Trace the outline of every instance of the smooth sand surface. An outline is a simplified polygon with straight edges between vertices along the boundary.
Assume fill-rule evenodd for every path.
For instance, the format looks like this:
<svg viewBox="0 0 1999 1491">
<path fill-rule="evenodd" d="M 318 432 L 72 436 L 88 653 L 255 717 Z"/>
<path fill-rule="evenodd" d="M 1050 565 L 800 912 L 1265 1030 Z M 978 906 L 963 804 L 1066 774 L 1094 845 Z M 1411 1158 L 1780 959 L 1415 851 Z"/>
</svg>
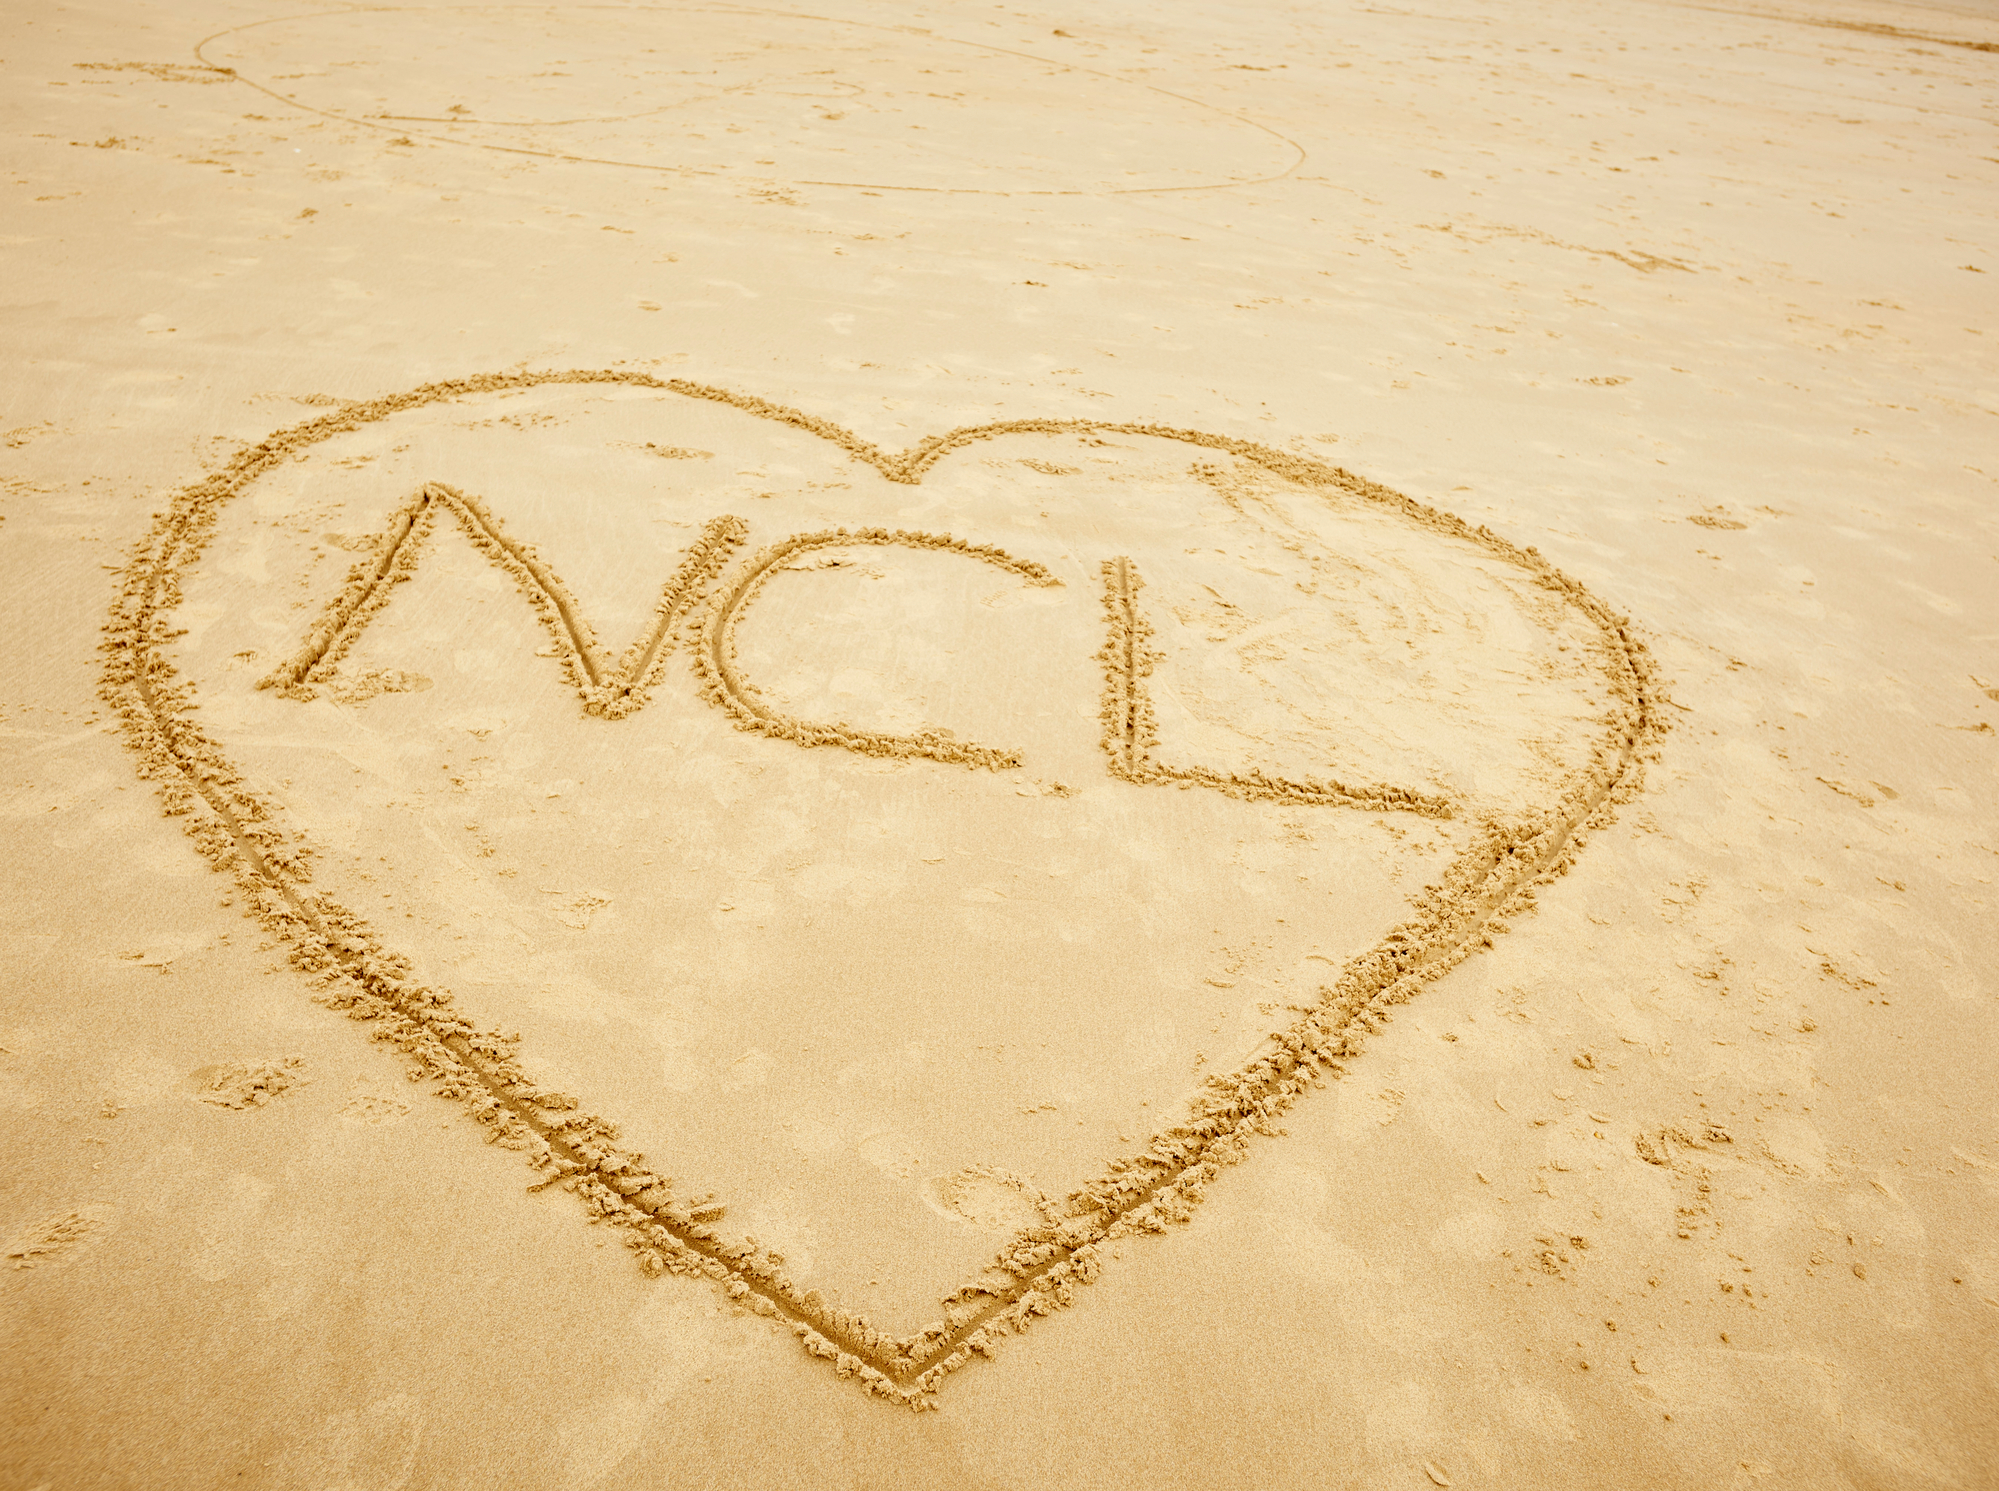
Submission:
<svg viewBox="0 0 1999 1491">
<path fill-rule="evenodd" d="M 1975 5 L 1613 3 L 1104 9 L 407 6 L 278 15 L 226 4 L 19 7 L 0 47 L 5 123 L 0 854 L 0 1487 L 951 1486 L 1965 1487 L 1999 1484 L 1998 631 L 1997 18 Z"/>
</svg>

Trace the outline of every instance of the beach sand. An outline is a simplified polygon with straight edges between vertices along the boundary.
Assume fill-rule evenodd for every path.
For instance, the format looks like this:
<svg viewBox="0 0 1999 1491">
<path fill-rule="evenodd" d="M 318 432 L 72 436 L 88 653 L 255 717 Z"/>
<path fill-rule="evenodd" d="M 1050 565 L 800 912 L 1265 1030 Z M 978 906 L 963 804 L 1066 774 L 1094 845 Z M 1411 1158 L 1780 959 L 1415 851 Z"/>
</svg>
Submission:
<svg viewBox="0 0 1999 1491">
<path fill-rule="evenodd" d="M 0 1487 L 728 1486 L 1979 1487 L 1999 1482 L 1999 921 L 1999 641 L 1992 100 L 1999 22 L 1976 6 L 1615 4 L 1044 10 L 413 6 L 275 16 L 232 4 L 28 7 L 0 58 L 7 123 L 0 854 Z"/>
</svg>

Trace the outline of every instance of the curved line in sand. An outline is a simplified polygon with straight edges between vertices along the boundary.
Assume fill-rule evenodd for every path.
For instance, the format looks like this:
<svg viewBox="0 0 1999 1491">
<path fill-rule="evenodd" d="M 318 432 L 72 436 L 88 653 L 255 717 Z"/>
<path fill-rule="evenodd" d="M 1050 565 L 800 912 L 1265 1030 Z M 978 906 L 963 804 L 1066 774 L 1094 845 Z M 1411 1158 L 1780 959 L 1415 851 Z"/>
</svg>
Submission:
<svg viewBox="0 0 1999 1491">
<path fill-rule="evenodd" d="M 414 116 L 379 114 L 366 117 L 389 122 L 452 125 L 476 125 L 509 129 L 557 128 L 575 125 L 624 122 L 655 117 L 698 104 L 710 102 L 729 94 L 755 94 L 766 91 L 776 96 L 822 101 L 863 96 L 865 91 L 855 84 L 836 83 L 845 93 L 830 94 L 788 90 L 781 87 L 764 88 L 760 81 L 727 85 L 712 92 L 692 95 L 667 105 L 623 114 L 582 116 L 558 119 L 503 119 L 465 114 L 434 116 Z M 795 80 L 779 78 L 779 82 Z"/>
<path fill-rule="evenodd" d="M 738 14 L 814 22 L 903 35 L 917 35 L 934 42 L 971 48 L 1139 88 L 1250 127 L 1277 140 L 1296 154 L 1283 171 L 1251 177 L 1235 177 L 1189 185 L 1141 188 L 1067 189 L 1018 189 L 939 187 L 794 178 L 792 184 L 861 190 L 1001 196 L 1027 195 L 1081 197 L 1178 193 L 1268 184 L 1293 176 L 1309 157 L 1302 144 L 1265 123 L 1196 98 L 1113 73 L 985 43 L 942 36 L 908 27 L 878 25 L 841 18 L 749 7 L 689 7 L 719 14 Z M 210 62 L 204 49 L 224 37 L 268 26 L 335 16 L 431 11 L 422 7 L 359 6 L 270 18 L 227 28 L 196 41 L 193 52 L 201 63 L 259 90 L 277 102 L 326 118 L 404 136 L 411 133 L 379 120 L 312 105 L 231 69 Z M 540 158 L 688 176 L 722 177 L 725 170 L 639 162 L 467 140 L 429 132 L 413 132 L 428 141 Z M 575 6 L 574 10 L 659 11 L 666 6 Z M 474 5 L 444 8 L 465 11 L 515 10 L 528 7 Z M 727 179 L 749 181 L 784 180 L 744 175 Z M 606 116 L 604 122 L 647 116 Z"/>
<path fill-rule="evenodd" d="M 825 724 L 787 716 L 762 704 L 735 665 L 735 626 L 764 585 L 795 556 L 816 549 L 852 545 L 897 546 L 957 553 L 988 563 L 1041 587 L 1061 584 L 1044 566 L 1017 558 L 993 546 L 969 544 L 946 535 L 866 527 L 852 532 L 842 529 L 791 536 L 757 553 L 731 584 L 716 591 L 696 654 L 696 669 L 704 684 L 704 695 L 726 713 L 738 728 L 809 747 L 831 745 L 873 757 L 898 758 L 918 757 L 996 771 L 1020 766 L 1019 751 L 986 747 L 932 729 L 908 736 L 866 729 L 843 721 Z"/>
<path fill-rule="evenodd" d="M 292 964 L 315 979 L 323 1001 L 361 1022 L 485 1126 L 492 1141 L 526 1152 L 546 1184 L 565 1184 L 596 1217 L 622 1229 L 646 1271 L 707 1275 L 747 1308 L 788 1327 L 809 1351 L 887 1400 L 928 1409 L 943 1378 L 1042 1316 L 1066 1307 L 1103 1266 L 1102 1244 L 1186 1221 L 1212 1181 L 1327 1071 L 1335 1076 L 1398 1006 L 1506 930 L 1505 917 L 1532 908 L 1536 886 L 1566 872 L 1584 844 L 1642 785 L 1644 766 L 1665 730 L 1648 651 L 1621 617 L 1535 552 L 1336 467 L 1237 438 L 1137 423 L 1014 420 L 949 431 L 894 457 L 825 420 L 727 390 L 622 369 L 488 375 L 438 383 L 354 405 L 281 431 L 238 453 L 225 468 L 182 490 L 133 549 L 107 623 L 101 696 L 118 714 L 141 771 L 214 868 L 234 874 L 251 913 L 291 949 Z M 945 1300 L 946 1318 L 898 1340 L 792 1283 L 778 1259 L 713 1231 L 719 1208 L 675 1198 L 669 1183 L 619 1146 L 616 1127 L 535 1083 L 516 1057 L 517 1037 L 481 1030 L 331 894 L 310 892 L 312 846 L 282 824 L 193 717 L 199 701 L 169 655 L 183 570 L 199 559 L 224 504 L 303 448 L 406 410 L 456 397 L 551 384 L 643 386 L 719 402 L 817 434 L 873 465 L 888 479 L 912 483 L 943 453 L 1002 434 L 1096 431 L 1157 436 L 1230 453 L 1298 484 L 1332 489 L 1484 550 L 1590 621 L 1613 705 L 1590 763 L 1550 804 L 1480 825 L 1470 845 L 1412 907 L 1412 916 L 1347 965 L 1316 1003 L 1237 1071 L 1207 1079 L 1187 1117 L 1064 1199 L 1065 1222 L 1025 1228 L 983 1272 L 1010 1282 L 970 1284 Z"/>
<path fill-rule="evenodd" d="M 1847 31 L 1875 36 L 1890 40 L 1917 41 L 1988 53 L 1999 53 L 1999 42 L 1947 36 L 1880 23 L 1846 20 L 1830 17 L 1817 17 L 1720 5 L 1695 3 L 1691 0 L 1677 0 L 1681 8 L 1771 22 Z"/>
</svg>

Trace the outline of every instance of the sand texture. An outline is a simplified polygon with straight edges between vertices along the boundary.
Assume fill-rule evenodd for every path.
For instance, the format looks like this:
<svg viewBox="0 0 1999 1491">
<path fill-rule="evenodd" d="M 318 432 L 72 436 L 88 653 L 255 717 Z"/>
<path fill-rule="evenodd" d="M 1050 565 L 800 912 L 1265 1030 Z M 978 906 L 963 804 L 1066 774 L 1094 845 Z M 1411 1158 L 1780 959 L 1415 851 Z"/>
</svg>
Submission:
<svg viewBox="0 0 1999 1491">
<path fill-rule="evenodd" d="M 25 8 L 0 59 L 8 118 L 0 728 L 4 746 L 0 1486 L 1286 1486 L 1975 1488 L 1999 1483 L 1998 561 L 1993 107 L 1999 21 L 1971 6 L 1618 4 L 1605 7 L 1017 9 L 409 6 L 272 15 L 229 5 Z"/>
</svg>

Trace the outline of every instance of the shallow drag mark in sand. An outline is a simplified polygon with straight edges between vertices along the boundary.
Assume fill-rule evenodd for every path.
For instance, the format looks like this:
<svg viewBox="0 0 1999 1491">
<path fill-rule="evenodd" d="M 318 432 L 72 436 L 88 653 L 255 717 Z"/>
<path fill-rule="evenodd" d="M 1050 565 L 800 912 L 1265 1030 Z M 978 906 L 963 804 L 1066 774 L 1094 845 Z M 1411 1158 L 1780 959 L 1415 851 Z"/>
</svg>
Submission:
<svg viewBox="0 0 1999 1491">
<path fill-rule="evenodd" d="M 307 1081 L 302 1057 L 290 1056 L 261 1062 L 236 1061 L 202 1069 L 190 1075 L 188 1084 L 195 1098 L 210 1105 L 237 1110 L 261 1107 Z"/>
<path fill-rule="evenodd" d="M 749 7 L 370 7 L 256 21 L 203 39 L 195 55 L 288 105 L 403 137 L 523 155 L 735 182 L 985 194 L 1083 195 L 1202 189 L 1280 179 L 1303 163 L 1303 149 L 1270 128 L 1210 104 L 1112 73 L 923 30 Z M 959 139 L 984 142 L 973 155 L 951 148 Z"/>
<path fill-rule="evenodd" d="M 1034 1321 L 1074 1301 L 1106 1264 L 1103 1244 L 1186 1220 L 1225 1167 L 1326 1075 L 1343 1072 L 1367 1034 L 1532 905 L 1535 887 L 1566 871 L 1583 836 L 1637 787 L 1661 729 L 1647 654 L 1627 623 L 1532 552 L 1339 469 L 1251 442 L 1177 427 L 1031 419 L 950 431 L 890 455 L 847 430 L 757 398 L 626 370 L 497 375 L 430 386 L 353 406 L 276 434 L 178 495 L 135 549 L 107 630 L 104 694 L 122 718 L 143 772 L 217 869 L 234 875 L 252 914 L 286 943 L 322 1000 L 394 1050 L 410 1078 L 463 1105 L 495 1142 L 523 1152 L 541 1175 L 621 1233 L 648 1274 L 704 1275 L 747 1310 L 783 1325 L 813 1354 L 884 1399 L 927 1408 L 942 1380 Z M 1341 668 L 1388 666 L 1372 658 L 1369 615 L 1399 628 L 1446 631 L 1441 602 L 1395 593 L 1422 555 L 1484 597 L 1458 638 L 1484 651 L 1466 663 L 1467 686 L 1502 662 L 1507 700 L 1528 696 L 1535 678 L 1574 697 L 1566 736 L 1545 721 L 1509 720 L 1509 731 L 1568 741 L 1567 754 L 1547 747 L 1541 766 L 1496 798 L 1473 782 L 1445 792 L 1339 786 L 1246 763 L 1233 770 L 1154 766 L 1141 687 L 1150 650 L 1143 626 L 1158 612 L 1139 606 L 1135 565 L 1109 563 L 1109 642 L 1096 656 L 1100 709 L 1085 691 L 1064 718 L 1072 726 L 1097 713 L 1104 780 L 1078 794 L 950 772 L 941 805 L 978 791 L 1020 811 L 1119 814 L 1234 798 L 1231 814 L 1309 809 L 1397 832 L 1392 816 L 1422 821 L 1447 806 L 1465 831 L 1420 893 L 1397 900 L 1402 918 L 1303 1000 L 1282 1006 L 1295 1016 L 1209 1072 L 1177 1121 L 1164 1124 L 1056 1200 L 1018 1173 L 993 1164 L 963 1167 L 928 1194 L 928 1202 L 974 1225 L 1013 1226 L 1009 1241 L 942 1304 L 939 1319 L 900 1337 L 876 1328 L 865 1315 L 795 1281 L 780 1253 L 717 1230 L 725 1209 L 712 1192 L 664 1176 L 606 1120 L 534 1075 L 518 1032 L 480 1027 L 354 907 L 371 873 L 358 856 L 326 890 L 328 847 L 288 823 L 274 787 L 253 784 L 222 742 L 232 722 L 203 700 L 253 707 L 256 692 L 228 694 L 226 662 L 205 697 L 186 671 L 181 609 L 227 509 L 247 494 L 255 500 L 318 445 L 452 401 L 579 386 L 725 407 L 766 427 L 821 442 L 841 458 L 906 488 L 937 481 L 947 456 L 993 442 L 1062 440 L 1200 453 L 1192 478 L 1217 516 L 1199 531 L 1227 544 L 1261 546 L 1248 566 L 1224 543 L 1205 550 L 1154 544 L 1147 574 L 1175 573 L 1161 587 L 1184 635 L 1169 651 L 1192 662 L 1175 672 L 1178 760 L 1217 760 L 1247 721 L 1275 751 L 1287 738 L 1310 743 L 1329 704 L 1308 695 Z M 584 700 L 582 728 L 633 732 L 592 690 L 653 678 L 674 627 L 642 628 L 624 663 L 607 671 L 586 625 L 549 565 L 456 489 L 425 481 L 275 679 L 278 689 L 311 683 L 310 674 L 382 607 L 424 514 L 450 510 L 480 554 L 511 578 L 556 645 L 551 653 Z M 1036 582 L 1039 564 L 994 548 L 900 530 L 848 530 L 848 547 L 875 548 L 960 575 L 991 565 Z M 723 698 L 687 701 L 679 719 L 710 720 L 747 682 L 718 683 L 729 621 L 757 578 L 776 572 L 754 561 L 737 586 L 719 586 L 703 642 L 689 649 Z M 710 523 L 659 601 L 673 617 L 696 614 L 736 533 Z M 872 757 L 865 746 L 795 728 L 803 723 L 765 700 L 755 772 L 801 760 L 797 746 L 835 745 L 834 760 Z M 861 1157 L 888 1179 L 919 1187 L 922 1134 L 867 1131 Z M 1360 729 L 1365 698 L 1345 697 L 1350 746 L 1378 758 L 1403 748 L 1381 720 Z M 1312 616 L 1347 616 L 1356 629 L 1338 649 L 1314 653 L 1298 639 Z M 1379 551 L 1375 567 L 1298 536 L 1336 521 L 1360 550 Z M 890 769 L 943 736 L 879 731 Z M 1116 503 L 1153 522 L 1139 499 L 1107 485 L 1079 502 Z M 1199 986 L 1232 989 L 1248 952 Z M 1051 676 L 1073 682 L 1092 670 L 1058 658 Z M 807 533 L 786 554 L 834 546 L 822 532 Z M 1060 752 L 1060 721 L 1039 731 L 1040 750 Z M 1296 819 L 1277 826 L 1308 844 L 1314 831 Z M 1501 625 L 1540 641 L 1508 649 Z M 1414 630 L 1395 644 L 1422 656 Z M 1449 658 L 1430 657 L 1428 672 L 1448 673 Z M 912 777 L 900 791 L 936 790 Z"/>
<path fill-rule="evenodd" d="M 398 1100 L 371 1093 L 361 1093 L 350 1099 L 339 1111 L 339 1121 L 350 1126 L 374 1126 L 400 1123 L 410 1115 L 410 1106 Z"/>
<path fill-rule="evenodd" d="M 1061 1206 L 1027 1178 L 993 1165 L 978 1165 L 965 1168 L 933 1183 L 937 1204 L 955 1218 L 981 1228 L 1014 1233 L 1036 1225 L 1059 1225 L 1063 1218 Z"/>
<path fill-rule="evenodd" d="M 1692 3 L 1681 0 L 1685 8 L 1725 15 L 1748 17 L 1803 26 L 1847 31 L 1901 41 L 1915 41 L 1990 53 L 1999 53 L 1999 41 L 1942 35 L 1927 29 L 1913 29 L 1882 23 L 1821 16 L 1813 16 L 1768 9 Z"/>
<path fill-rule="evenodd" d="M 71 1259 L 79 1252 L 102 1241 L 117 1220 L 118 1208 L 108 1203 L 96 1203 L 55 1213 L 21 1230 L 7 1245 L 3 1255 L 8 1267 L 18 1270 L 32 1269 Z"/>
</svg>

